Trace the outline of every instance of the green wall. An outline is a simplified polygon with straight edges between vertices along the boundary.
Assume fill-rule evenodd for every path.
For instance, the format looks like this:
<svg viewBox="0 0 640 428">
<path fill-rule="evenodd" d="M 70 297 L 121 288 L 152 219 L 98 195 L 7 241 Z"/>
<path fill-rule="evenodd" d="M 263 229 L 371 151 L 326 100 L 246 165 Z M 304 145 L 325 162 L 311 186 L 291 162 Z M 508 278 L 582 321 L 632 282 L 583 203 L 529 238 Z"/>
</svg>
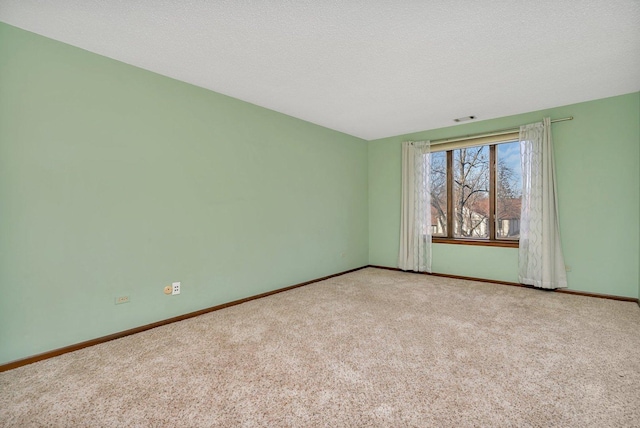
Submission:
<svg viewBox="0 0 640 428">
<path fill-rule="evenodd" d="M 182 314 L 368 264 L 367 145 L 365 141 L 124 64 L 0 23 L 0 364 L 9 361 Z M 182 295 L 164 296 L 163 286 L 181 280 Z M 114 305 L 115 296 L 130 295 L 130 303 Z"/>
<path fill-rule="evenodd" d="M 555 147 L 561 232 L 565 261 L 573 269 L 567 273 L 570 289 L 632 297 L 639 297 L 640 189 L 640 92 L 626 95 L 458 126 L 438 129 L 371 141 L 369 147 L 369 263 L 375 265 L 396 267 L 399 243 L 401 184 L 401 142 L 407 140 L 437 139 L 514 127 L 522 124 L 540 121 L 545 115 L 555 119 L 574 115 L 574 120 L 554 124 L 552 130 Z M 518 249 L 433 244 L 433 272 L 517 282 Z"/>
</svg>

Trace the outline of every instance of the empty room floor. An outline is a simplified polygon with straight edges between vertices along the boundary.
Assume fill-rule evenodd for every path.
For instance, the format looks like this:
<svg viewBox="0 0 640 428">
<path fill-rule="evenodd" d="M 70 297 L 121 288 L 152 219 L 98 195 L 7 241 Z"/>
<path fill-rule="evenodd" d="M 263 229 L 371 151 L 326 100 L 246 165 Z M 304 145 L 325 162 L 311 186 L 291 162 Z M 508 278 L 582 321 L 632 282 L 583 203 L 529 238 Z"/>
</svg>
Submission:
<svg viewBox="0 0 640 428">
<path fill-rule="evenodd" d="M 123 338 L 5 372 L 0 374 L 0 425 L 10 427 L 49 426 L 118 426 L 293 426 L 412 426 L 625 427 L 640 426 L 640 309 L 637 304 L 506 286 L 368 268 Z"/>
</svg>

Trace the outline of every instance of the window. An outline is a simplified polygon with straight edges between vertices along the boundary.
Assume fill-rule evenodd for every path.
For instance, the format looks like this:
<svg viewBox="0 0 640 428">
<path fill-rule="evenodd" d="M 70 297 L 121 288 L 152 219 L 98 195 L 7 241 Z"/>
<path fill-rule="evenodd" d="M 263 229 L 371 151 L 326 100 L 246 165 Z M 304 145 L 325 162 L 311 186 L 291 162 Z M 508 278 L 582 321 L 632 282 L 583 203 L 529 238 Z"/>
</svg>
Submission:
<svg viewBox="0 0 640 428">
<path fill-rule="evenodd" d="M 433 146 L 431 156 L 431 212 L 433 241 L 437 242 L 516 246 L 519 237 L 522 177 L 520 162 L 519 142 L 516 135 L 511 134 L 506 136 L 483 138 L 480 145 L 477 140 L 457 145 L 446 143 L 441 146 Z"/>
<path fill-rule="evenodd" d="M 522 174 L 520 162 L 520 151 L 519 142 L 515 141 L 496 145 L 496 212 L 495 216 L 496 220 L 496 239 L 518 239 L 520 232 L 521 198 L 522 194 Z"/>
<path fill-rule="evenodd" d="M 447 152 L 435 152 L 431 154 L 431 168 L 430 172 L 431 194 L 431 206 L 432 236 L 447 236 L 447 156 Z"/>
</svg>

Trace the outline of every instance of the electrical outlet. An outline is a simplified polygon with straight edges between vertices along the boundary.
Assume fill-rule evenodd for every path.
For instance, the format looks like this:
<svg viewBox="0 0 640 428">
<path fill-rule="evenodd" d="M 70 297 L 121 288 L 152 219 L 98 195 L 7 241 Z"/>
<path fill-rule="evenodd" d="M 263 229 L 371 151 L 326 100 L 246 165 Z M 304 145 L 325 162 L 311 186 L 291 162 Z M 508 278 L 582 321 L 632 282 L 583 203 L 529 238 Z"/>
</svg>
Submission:
<svg viewBox="0 0 640 428">
<path fill-rule="evenodd" d="M 130 302 L 129 301 L 129 296 L 119 296 L 115 298 L 115 303 L 116 305 L 126 303 Z"/>
<path fill-rule="evenodd" d="M 164 287 L 164 294 L 169 295 L 171 295 L 173 290 L 171 285 L 166 285 L 168 286 Z"/>
<path fill-rule="evenodd" d="M 172 293 L 170 294 L 175 295 L 180 294 L 180 290 L 181 284 L 180 282 L 173 282 L 172 285 Z"/>
</svg>

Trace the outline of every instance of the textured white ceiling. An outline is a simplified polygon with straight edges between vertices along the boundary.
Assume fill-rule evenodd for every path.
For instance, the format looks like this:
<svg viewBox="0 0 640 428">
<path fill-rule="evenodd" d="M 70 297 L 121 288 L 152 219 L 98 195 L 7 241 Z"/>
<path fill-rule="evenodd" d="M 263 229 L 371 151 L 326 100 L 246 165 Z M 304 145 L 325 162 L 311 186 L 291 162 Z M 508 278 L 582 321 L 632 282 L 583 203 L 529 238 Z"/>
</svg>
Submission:
<svg viewBox="0 0 640 428">
<path fill-rule="evenodd" d="M 475 115 L 481 120 L 616 95 L 640 90 L 640 0 L 496 0 L 474 1 L 434 0 L 271 0 L 0 0 L 0 21 L 134 65 L 349 134 L 371 139 L 454 125 L 453 118 Z"/>
</svg>

